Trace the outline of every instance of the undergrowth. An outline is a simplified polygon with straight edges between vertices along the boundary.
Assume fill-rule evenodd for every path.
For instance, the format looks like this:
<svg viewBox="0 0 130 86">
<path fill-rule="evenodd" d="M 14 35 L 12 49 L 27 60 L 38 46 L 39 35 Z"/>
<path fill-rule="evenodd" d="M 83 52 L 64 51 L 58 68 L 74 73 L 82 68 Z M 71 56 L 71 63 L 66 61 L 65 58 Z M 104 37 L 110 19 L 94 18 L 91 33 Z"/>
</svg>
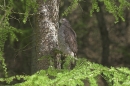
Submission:
<svg viewBox="0 0 130 86">
<path fill-rule="evenodd" d="M 98 86 L 97 80 L 99 79 L 96 77 L 100 76 L 105 79 L 108 84 L 108 86 L 129 86 L 130 84 L 130 70 L 128 68 L 120 67 L 115 68 L 113 67 L 108 68 L 98 64 L 90 62 L 85 59 L 78 59 L 77 62 L 76 67 L 72 70 L 63 69 L 59 70 L 55 69 L 56 68 L 51 67 L 47 70 L 41 70 L 34 74 L 30 76 L 20 75 L 10 77 L 6 78 L 0 78 L 0 82 L 5 82 L 9 84 L 10 83 L 15 79 L 19 80 L 22 79 L 24 80 L 24 82 L 12 85 L 15 86 L 78 86 L 84 86 L 83 80 L 87 80 L 89 82 L 90 86 Z"/>
</svg>

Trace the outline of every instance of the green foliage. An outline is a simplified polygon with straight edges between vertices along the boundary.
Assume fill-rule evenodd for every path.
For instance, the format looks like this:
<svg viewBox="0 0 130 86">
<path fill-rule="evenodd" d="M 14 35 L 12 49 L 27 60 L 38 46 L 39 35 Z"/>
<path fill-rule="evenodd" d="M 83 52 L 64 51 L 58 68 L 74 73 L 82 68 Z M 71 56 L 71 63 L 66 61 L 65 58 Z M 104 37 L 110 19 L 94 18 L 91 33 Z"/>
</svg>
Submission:
<svg viewBox="0 0 130 86">
<path fill-rule="evenodd" d="M 17 3 L 17 1 L 13 0 L 6 1 L 2 0 L 5 2 L 1 2 L 0 5 L 0 61 L 2 62 L 2 66 L 4 70 L 5 76 L 6 78 L 7 76 L 7 70 L 5 62 L 5 59 L 3 57 L 4 45 L 8 37 L 10 41 L 10 43 L 13 43 L 15 40 L 18 41 L 17 35 L 15 34 L 22 34 L 22 30 L 16 28 L 10 25 L 9 21 L 10 19 L 11 14 L 14 13 L 19 13 L 20 15 L 20 11 L 18 7 L 17 8 L 15 3 Z M 27 19 L 28 16 L 30 11 L 32 11 L 33 8 L 33 12 L 36 12 L 36 2 L 31 0 L 21 0 L 25 9 L 24 18 L 23 17 L 23 22 L 26 23 Z M 18 2 L 19 4 L 19 1 Z M 25 4 L 27 5 L 24 5 Z M 15 12 L 16 11 L 18 12 Z"/>
<path fill-rule="evenodd" d="M 76 8 L 80 1 L 83 1 L 81 0 L 74 0 L 70 3 L 72 4 L 62 13 L 62 16 L 67 16 L 69 12 L 70 14 L 75 8 L 76 10 Z"/>
<path fill-rule="evenodd" d="M 21 31 L 16 29 L 17 28 L 15 28 L 11 26 L 10 27 L 9 20 L 9 16 L 11 13 L 12 8 L 11 5 L 11 0 L 8 5 L 8 7 L 5 7 L 1 5 L 1 9 L 5 11 L 4 14 L 5 15 L 0 15 L 0 61 L 1 59 L 3 70 L 4 68 L 5 77 L 7 77 L 7 70 L 5 62 L 5 59 L 3 57 L 3 53 L 5 41 L 7 40 L 8 35 L 10 35 L 10 37 L 11 41 L 16 40 L 14 39 L 18 40 L 15 34 L 15 31 L 17 33 L 21 33 Z"/>
<path fill-rule="evenodd" d="M 6 66 L 4 57 L 3 59 L 1 55 L 0 59 L 2 63 L 2 68 L 4 69 L 4 73 L 5 77 L 8 77 L 7 67 Z M 2 53 L 1 51 L 0 53 Z"/>
<path fill-rule="evenodd" d="M 124 19 L 123 15 L 125 8 L 129 9 L 130 7 L 130 2 L 129 2 L 126 0 L 117 0 L 119 1 L 113 0 L 91 0 L 92 5 L 91 8 L 90 12 L 90 16 L 92 16 L 93 13 L 96 9 L 96 12 L 99 12 L 100 11 L 98 3 L 100 2 L 104 3 L 105 7 L 106 7 L 106 11 L 107 11 L 112 14 L 114 14 L 112 15 L 114 16 L 116 20 L 115 24 L 116 23 L 120 20 L 118 19 L 121 18 L 123 22 L 124 21 L 126 20 Z M 67 13 L 71 13 L 75 8 L 76 10 L 76 8 L 79 3 L 79 2 L 83 1 L 83 2 L 87 3 L 87 1 L 81 0 L 72 0 L 71 3 L 71 5 L 63 12 L 62 16 L 66 16 L 69 14 Z"/>
<path fill-rule="evenodd" d="M 19 75 L 15 75 L 17 76 L 13 76 L 8 78 L 0 78 L 0 82 L 7 82 L 5 83 L 10 84 L 14 79 L 21 80 L 19 79 L 27 80 L 29 76 Z"/>
<path fill-rule="evenodd" d="M 111 0 L 98 0 L 101 2 L 103 2 L 106 8 L 106 12 L 107 11 L 110 13 L 112 13 L 116 20 L 116 22 L 115 23 L 119 21 L 119 17 L 120 18 L 123 20 L 121 21 L 125 21 L 125 18 L 124 20 L 123 15 L 125 8 L 129 8 L 128 9 L 130 8 L 130 3 L 128 1 L 124 0 L 117 0 L 119 1 Z M 98 13 L 99 12 L 98 1 L 97 0 L 92 0 L 92 8 L 90 12 L 91 17 L 92 15 L 92 14 L 94 11 L 95 9 Z"/>
<path fill-rule="evenodd" d="M 24 25 L 25 24 L 29 15 L 35 15 L 33 14 L 37 12 L 37 5 L 35 0 L 18 0 L 20 1 L 13 0 L 9 0 L 8 3 L 10 3 L 10 7 L 12 8 L 12 13 L 24 15 L 24 17 L 22 16 L 20 16 L 24 18 L 22 18 L 23 20 Z M 29 13 L 34 13 L 32 14 Z M 7 6 L 8 6 L 8 5 L 7 4 Z M 19 5 L 20 5 L 20 6 L 19 7 Z"/>
<path fill-rule="evenodd" d="M 127 68 L 118 68 L 110 67 L 112 68 L 105 67 L 101 65 L 93 63 L 90 62 L 85 59 L 78 59 L 77 62 L 76 67 L 72 70 L 68 70 L 64 69 L 58 70 L 52 67 L 51 67 L 47 70 L 41 70 L 34 74 L 30 76 L 26 76 L 20 75 L 14 76 L 7 78 L 0 78 L 1 83 L 2 82 L 6 81 L 8 83 L 12 82 L 14 78 L 15 79 L 19 80 L 21 79 L 26 80 L 22 83 L 19 83 L 12 86 L 44 86 L 78 86 L 84 86 L 84 84 L 82 80 L 87 80 L 89 82 L 90 86 L 98 86 L 97 82 L 98 78 L 98 76 L 101 76 L 108 82 L 109 86 L 128 86 L 130 85 L 129 80 L 130 82 L 130 70 Z"/>
<path fill-rule="evenodd" d="M 36 12 L 37 10 L 37 5 L 35 1 L 33 0 L 22 0 L 20 1 L 25 2 L 26 6 L 25 4 L 25 10 L 23 22 L 26 23 L 27 19 L 27 17 L 28 17 L 30 12 L 33 10 L 33 12 Z"/>
<path fill-rule="evenodd" d="M 65 58 L 65 63 L 63 64 L 63 68 L 66 69 L 68 69 L 70 67 L 70 63 L 72 63 L 74 59 L 73 58 L 75 57 L 67 56 Z"/>
<path fill-rule="evenodd" d="M 36 12 L 37 6 L 35 0 L 18 0 L 20 1 L 12 0 L 7 0 L 8 3 L 2 2 L 0 5 L 0 49 L 0 61 L 2 62 L 2 66 L 4 70 L 5 76 L 5 78 L 0 78 L 0 82 L 5 82 L 8 84 L 10 84 L 15 79 L 19 80 L 23 78 L 24 82 L 13 85 L 14 86 L 58 86 L 75 86 L 79 85 L 80 86 L 84 86 L 84 84 L 82 80 L 88 80 L 89 84 L 92 86 L 97 86 L 97 82 L 98 76 L 102 76 L 108 83 L 111 86 L 129 86 L 130 84 L 130 70 L 126 68 L 112 68 L 114 67 L 108 68 L 98 64 L 92 63 L 83 59 L 78 59 L 76 63 L 77 63 L 75 68 L 72 70 L 67 70 L 67 66 L 68 66 L 71 60 L 70 58 L 67 58 L 65 63 L 64 66 L 65 69 L 58 70 L 50 66 L 48 70 L 41 70 L 34 74 L 29 76 L 20 75 L 9 77 L 8 78 L 7 70 L 5 62 L 5 60 L 3 57 L 4 46 L 6 39 L 7 41 L 8 36 L 11 42 L 18 41 L 18 39 L 16 33 L 20 34 L 23 32 L 22 31 L 10 25 L 9 20 L 11 14 L 14 13 L 21 14 L 25 16 L 21 16 L 23 20 L 24 23 L 26 23 L 27 19 L 31 12 Z M 106 7 L 106 11 L 113 14 L 117 21 L 118 21 L 120 17 L 124 22 L 123 14 L 123 10 L 130 7 L 130 3 L 125 0 L 119 0 L 118 3 L 114 0 L 98 0 L 99 2 L 103 2 Z M 70 3 L 72 4 L 66 9 L 62 15 L 68 15 L 68 13 L 72 12 L 72 10 L 76 9 L 76 8 L 80 1 L 84 1 L 82 0 L 74 0 Z M 97 0 L 92 0 L 92 7 L 90 12 L 90 16 L 95 10 L 98 12 L 100 11 L 99 8 Z M 22 6 L 21 6 L 23 10 L 20 10 L 17 5 L 18 3 L 22 3 Z M 47 0 L 43 0 L 45 1 Z"/>
<path fill-rule="evenodd" d="M 130 75 L 129 77 L 130 71 L 129 73 L 130 70 L 127 68 L 122 68 L 124 67 L 120 68 L 118 68 L 110 67 L 112 68 L 107 71 L 105 71 L 103 72 L 104 76 L 105 80 L 106 78 L 106 82 L 107 80 L 110 85 L 111 86 L 129 86 L 130 85 L 129 80 L 130 82 L 129 78 L 130 80 Z M 112 79 L 109 79 L 110 78 Z"/>
<path fill-rule="evenodd" d="M 92 7 L 90 11 L 90 15 L 91 17 L 95 9 L 98 13 L 100 11 L 99 8 L 97 0 L 92 0 Z"/>
</svg>

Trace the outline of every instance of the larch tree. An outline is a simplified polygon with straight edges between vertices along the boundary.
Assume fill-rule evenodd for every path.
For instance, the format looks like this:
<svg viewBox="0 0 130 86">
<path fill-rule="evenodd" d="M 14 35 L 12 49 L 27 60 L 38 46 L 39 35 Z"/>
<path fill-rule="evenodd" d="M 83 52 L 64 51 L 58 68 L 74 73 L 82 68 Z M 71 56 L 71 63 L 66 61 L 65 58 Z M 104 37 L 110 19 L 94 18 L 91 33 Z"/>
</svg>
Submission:
<svg viewBox="0 0 130 86">
<path fill-rule="evenodd" d="M 58 35 L 57 30 L 59 25 L 58 21 L 59 15 L 59 5 L 58 0 L 37 0 L 38 7 L 38 11 L 36 16 L 35 23 L 36 26 L 34 32 L 35 36 L 34 37 L 34 44 L 35 48 L 33 53 L 32 62 L 31 72 L 34 73 L 39 70 L 42 69 L 48 69 L 48 68 L 50 64 L 50 60 L 47 58 L 41 58 L 44 57 L 49 57 L 53 52 L 53 50 L 57 48 L 58 44 Z"/>
<path fill-rule="evenodd" d="M 102 60 L 101 61 L 102 65 L 109 66 L 109 61 L 108 63 L 109 59 L 108 61 L 109 57 L 109 44 L 110 46 L 109 36 L 107 28 L 104 17 L 102 9 L 102 5 L 101 2 L 98 1 L 98 5 L 100 10 L 100 12 L 96 12 L 96 16 L 98 23 L 98 25 L 101 37 L 102 45 Z"/>
</svg>

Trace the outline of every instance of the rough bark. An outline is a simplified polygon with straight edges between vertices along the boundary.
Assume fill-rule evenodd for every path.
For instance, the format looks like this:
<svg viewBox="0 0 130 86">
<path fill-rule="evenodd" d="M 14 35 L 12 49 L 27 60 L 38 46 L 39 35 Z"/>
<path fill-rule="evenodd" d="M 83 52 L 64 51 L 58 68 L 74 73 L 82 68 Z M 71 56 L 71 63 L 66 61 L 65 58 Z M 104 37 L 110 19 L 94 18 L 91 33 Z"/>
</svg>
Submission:
<svg viewBox="0 0 130 86">
<path fill-rule="evenodd" d="M 49 67 L 50 63 L 49 59 L 47 58 L 42 58 L 40 57 L 43 57 L 50 56 L 52 51 L 53 51 L 53 49 L 57 48 L 58 42 L 58 37 L 57 32 L 58 26 L 59 22 L 58 24 L 59 7 L 58 0 L 45 0 L 47 1 L 41 0 L 37 0 L 38 5 L 39 5 L 38 9 L 38 13 L 35 20 L 36 27 L 34 31 L 35 35 L 34 33 L 35 36 L 33 40 L 36 40 L 34 41 L 35 43 L 35 51 L 33 52 L 32 65 L 31 72 L 34 73 L 39 70 L 42 69 L 47 69 Z M 37 59 L 40 59 L 40 58 L 42 59 L 40 60 Z"/>
<path fill-rule="evenodd" d="M 109 54 L 109 44 L 110 46 L 109 36 L 106 25 L 103 13 L 101 7 L 101 3 L 98 3 L 100 10 L 100 12 L 96 12 L 96 16 L 98 23 L 98 25 L 100 32 L 102 44 L 102 58 L 101 63 L 106 66 L 109 66 L 109 60 L 108 62 Z"/>
</svg>

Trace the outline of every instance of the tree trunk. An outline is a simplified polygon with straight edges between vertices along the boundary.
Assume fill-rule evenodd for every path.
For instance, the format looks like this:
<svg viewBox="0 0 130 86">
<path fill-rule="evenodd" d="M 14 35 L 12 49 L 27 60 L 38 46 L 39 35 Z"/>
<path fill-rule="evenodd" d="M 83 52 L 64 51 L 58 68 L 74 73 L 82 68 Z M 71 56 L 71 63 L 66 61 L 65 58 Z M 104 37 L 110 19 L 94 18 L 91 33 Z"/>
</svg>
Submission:
<svg viewBox="0 0 130 86">
<path fill-rule="evenodd" d="M 102 65 L 109 66 L 109 60 L 108 62 L 109 54 L 109 45 L 110 45 L 108 33 L 107 28 L 105 22 L 105 20 L 103 16 L 104 16 L 101 8 L 101 3 L 100 2 L 98 3 L 100 10 L 100 12 L 96 12 L 96 16 L 98 23 L 98 25 L 100 32 L 102 43 L 102 60 L 101 61 Z"/>
<path fill-rule="evenodd" d="M 34 50 L 32 60 L 32 65 L 31 72 L 34 73 L 39 70 L 43 69 L 47 69 L 48 68 L 50 64 L 50 60 L 47 58 L 40 58 L 42 57 L 46 57 L 50 56 L 52 51 L 53 51 L 53 49 L 57 48 L 58 42 L 58 35 L 57 30 L 59 25 L 58 21 L 59 15 L 58 17 L 59 13 L 59 7 L 58 0 L 37 0 L 38 6 L 39 6 L 38 9 L 38 15 L 37 13 L 35 21 L 36 27 L 34 31 L 34 39 L 33 37 L 34 43 L 35 48 Z M 40 60 L 37 59 L 42 59 Z"/>
</svg>

